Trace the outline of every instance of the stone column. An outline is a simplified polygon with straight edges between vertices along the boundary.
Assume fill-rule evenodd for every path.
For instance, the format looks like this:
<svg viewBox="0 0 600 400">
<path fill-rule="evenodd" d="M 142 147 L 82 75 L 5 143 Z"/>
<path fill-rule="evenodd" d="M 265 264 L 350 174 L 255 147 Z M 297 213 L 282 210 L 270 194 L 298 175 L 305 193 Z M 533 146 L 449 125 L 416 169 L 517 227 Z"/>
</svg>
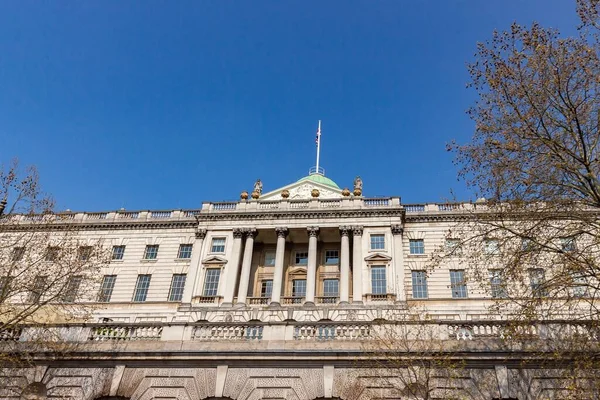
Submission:
<svg viewBox="0 0 600 400">
<path fill-rule="evenodd" d="M 276 227 L 277 240 L 273 286 L 272 290 L 271 305 L 280 305 L 283 277 L 284 264 L 285 246 L 285 239 L 288 233 L 288 227 Z"/>
<path fill-rule="evenodd" d="M 225 287 L 223 297 L 223 306 L 231 306 L 233 303 L 233 299 L 235 291 L 235 285 L 236 285 L 239 272 L 241 253 L 243 230 L 239 228 L 234 228 L 233 233 L 234 239 L 231 259 L 227 265 L 227 271 L 225 275 Z"/>
<path fill-rule="evenodd" d="M 355 226 L 352 228 L 353 232 L 353 255 L 352 259 L 353 275 L 353 299 L 351 303 L 362 304 L 363 300 L 363 284 L 362 280 L 363 276 L 362 244 L 363 226 Z"/>
<path fill-rule="evenodd" d="M 253 251 L 254 242 L 254 238 L 257 233 L 257 229 L 250 229 L 246 231 L 246 238 L 241 271 L 238 293 L 237 303 L 244 306 L 247 298 L 248 289 L 249 285 L 251 268 Z"/>
<path fill-rule="evenodd" d="M 392 264 L 394 273 L 395 292 L 397 301 L 406 301 L 406 296 L 404 288 L 404 267 L 403 260 L 402 241 L 403 227 L 400 225 L 392 225 L 391 229 L 393 236 L 393 243 L 394 247 Z"/>
<path fill-rule="evenodd" d="M 307 278 L 306 295 L 305 304 L 309 305 L 313 305 L 314 303 L 316 284 L 317 255 L 317 240 L 319 229 L 318 227 L 308 227 L 307 229 L 309 237 L 308 257 L 307 270 Z"/>
<path fill-rule="evenodd" d="M 348 303 L 349 299 L 349 279 L 350 269 L 349 262 L 350 258 L 349 251 L 349 239 L 350 227 L 346 226 L 340 226 L 341 242 L 340 267 L 340 303 L 344 304 Z"/>
<path fill-rule="evenodd" d="M 201 265 L 202 249 L 205 237 L 206 237 L 206 229 L 197 229 L 195 233 L 196 240 L 193 244 L 192 254 L 190 260 L 190 267 L 187 274 L 186 283 L 182 299 L 182 303 L 191 304 L 192 298 L 196 295 L 195 291 L 202 271 Z"/>
</svg>

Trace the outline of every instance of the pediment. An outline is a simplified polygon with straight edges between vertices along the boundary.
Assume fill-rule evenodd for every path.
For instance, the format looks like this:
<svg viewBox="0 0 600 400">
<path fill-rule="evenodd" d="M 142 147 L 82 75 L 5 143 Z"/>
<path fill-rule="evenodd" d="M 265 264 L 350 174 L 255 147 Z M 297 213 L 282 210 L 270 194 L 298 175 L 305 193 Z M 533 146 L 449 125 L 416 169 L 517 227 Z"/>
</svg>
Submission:
<svg viewBox="0 0 600 400">
<path fill-rule="evenodd" d="M 363 260 L 370 262 L 388 262 L 392 260 L 392 258 L 384 254 L 380 253 L 375 253 L 373 254 L 368 256 Z"/>
<path fill-rule="evenodd" d="M 224 258 L 219 256 L 213 255 L 214 256 L 210 256 L 202 260 L 202 264 L 212 264 L 212 265 L 216 264 L 220 265 L 225 264 L 227 263 L 227 259 Z"/>
<path fill-rule="evenodd" d="M 313 189 L 318 189 L 320 193 L 319 199 L 333 199 L 342 198 L 342 191 L 326 185 L 317 182 L 305 181 L 296 182 L 264 194 L 260 198 L 260 200 L 282 200 L 281 192 L 284 190 L 289 190 L 289 200 L 307 200 L 312 199 L 311 193 Z"/>
</svg>

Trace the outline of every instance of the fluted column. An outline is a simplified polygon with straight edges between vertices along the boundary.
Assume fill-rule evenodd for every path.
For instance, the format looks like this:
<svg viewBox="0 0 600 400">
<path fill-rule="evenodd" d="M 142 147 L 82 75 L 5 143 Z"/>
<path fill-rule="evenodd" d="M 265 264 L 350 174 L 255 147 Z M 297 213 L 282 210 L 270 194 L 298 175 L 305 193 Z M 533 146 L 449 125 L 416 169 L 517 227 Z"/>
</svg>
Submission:
<svg viewBox="0 0 600 400">
<path fill-rule="evenodd" d="M 341 242 L 340 267 L 340 303 L 348 303 L 349 299 L 349 276 L 350 272 L 349 261 L 349 239 L 350 227 L 346 226 L 340 226 Z"/>
<path fill-rule="evenodd" d="M 352 260 L 353 274 L 353 303 L 362 303 L 363 295 L 363 275 L 362 244 L 363 226 L 355 226 L 352 228 L 353 234 L 353 256 Z"/>
<path fill-rule="evenodd" d="M 395 292 L 397 301 L 406 301 L 406 296 L 404 288 L 404 269 L 402 245 L 403 226 L 399 225 L 392 225 L 391 229 L 393 236 L 393 258 L 392 262 L 394 274 Z"/>
<path fill-rule="evenodd" d="M 244 233 L 242 229 L 236 228 L 233 231 L 234 240 L 233 242 L 232 257 L 227 266 L 227 270 L 225 282 L 225 288 L 223 298 L 223 306 L 231 306 L 233 303 L 233 299 L 238 276 L 241 256 L 242 238 Z"/>
<path fill-rule="evenodd" d="M 317 253 L 317 239 L 319 231 L 319 227 L 308 227 L 307 230 L 309 238 L 308 256 L 307 271 L 307 278 L 306 297 L 305 304 L 312 305 L 314 303 L 316 284 Z"/>
<path fill-rule="evenodd" d="M 250 281 L 250 276 L 254 243 L 254 239 L 257 233 L 257 229 L 248 229 L 246 232 L 246 237 L 241 272 L 238 292 L 237 299 L 237 303 L 244 306 L 247 298 L 248 289 Z"/>
<path fill-rule="evenodd" d="M 277 240 L 273 286 L 272 290 L 271 305 L 280 305 L 283 277 L 284 264 L 285 246 L 285 239 L 288 233 L 288 229 L 285 227 L 276 227 Z"/>
<path fill-rule="evenodd" d="M 201 265 L 202 249 L 205 237 L 206 237 L 206 229 L 196 229 L 195 236 L 196 240 L 193 244 L 192 252 L 190 260 L 190 267 L 187 274 L 185 287 L 182 299 L 182 303 L 191 303 L 192 299 L 196 294 L 195 292 L 201 273 Z"/>
</svg>

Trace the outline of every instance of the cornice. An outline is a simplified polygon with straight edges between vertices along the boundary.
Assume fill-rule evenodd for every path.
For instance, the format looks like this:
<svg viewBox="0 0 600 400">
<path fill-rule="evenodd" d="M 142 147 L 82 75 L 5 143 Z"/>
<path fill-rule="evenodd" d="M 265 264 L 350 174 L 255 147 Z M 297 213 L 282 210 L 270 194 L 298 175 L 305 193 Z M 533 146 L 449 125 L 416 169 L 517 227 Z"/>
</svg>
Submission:
<svg viewBox="0 0 600 400">
<path fill-rule="evenodd" d="M 311 210 L 289 211 L 272 211 L 216 214 L 218 213 L 204 214 L 196 216 L 199 222 L 226 220 L 255 220 L 278 219 L 301 219 L 354 217 L 358 218 L 363 217 L 386 217 L 393 216 L 402 217 L 404 214 L 404 210 L 400 208 L 390 209 L 381 209 L 331 210 Z"/>
<path fill-rule="evenodd" d="M 90 231 L 99 230 L 127 230 L 150 229 L 169 229 L 192 228 L 197 227 L 197 221 L 192 218 L 188 220 L 183 220 L 169 221 L 165 220 L 159 221 L 128 221 L 93 223 L 80 223 L 76 222 L 66 223 L 25 224 L 12 224 L 5 226 L 0 226 L 0 232 L 44 231 L 80 230 L 86 230 Z"/>
</svg>

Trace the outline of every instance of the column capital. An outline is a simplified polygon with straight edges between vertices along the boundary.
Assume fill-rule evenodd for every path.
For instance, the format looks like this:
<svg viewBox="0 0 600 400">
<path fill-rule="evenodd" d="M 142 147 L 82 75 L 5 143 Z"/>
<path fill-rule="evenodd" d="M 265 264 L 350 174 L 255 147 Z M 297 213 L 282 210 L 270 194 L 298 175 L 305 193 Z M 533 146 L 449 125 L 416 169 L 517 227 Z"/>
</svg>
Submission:
<svg viewBox="0 0 600 400">
<path fill-rule="evenodd" d="M 392 234 L 395 235 L 402 235 L 404 229 L 402 225 L 393 225 L 391 226 Z"/>
<path fill-rule="evenodd" d="M 233 234 L 234 238 L 242 238 L 242 237 L 244 233 L 244 229 L 240 228 L 234 228 L 233 230 Z"/>
<path fill-rule="evenodd" d="M 340 226 L 339 228 L 341 236 L 348 236 L 353 227 L 349 226 Z"/>
<path fill-rule="evenodd" d="M 307 232 L 310 238 L 311 237 L 317 237 L 319 233 L 319 227 L 311 226 L 312 227 L 307 227 Z"/>
<path fill-rule="evenodd" d="M 362 236 L 363 232 L 363 226 L 353 226 L 352 229 L 353 235 L 356 236 Z"/>
<path fill-rule="evenodd" d="M 255 238 L 257 234 L 257 229 L 255 228 L 246 228 L 245 230 L 244 228 L 244 233 L 245 233 L 247 237 Z"/>
<path fill-rule="evenodd" d="M 289 232 L 287 227 L 276 227 L 275 230 L 278 237 L 278 238 L 281 237 L 285 238 Z"/>
<path fill-rule="evenodd" d="M 206 236 L 207 230 L 205 229 L 197 228 L 195 231 L 195 237 L 198 239 L 204 239 Z"/>
</svg>

